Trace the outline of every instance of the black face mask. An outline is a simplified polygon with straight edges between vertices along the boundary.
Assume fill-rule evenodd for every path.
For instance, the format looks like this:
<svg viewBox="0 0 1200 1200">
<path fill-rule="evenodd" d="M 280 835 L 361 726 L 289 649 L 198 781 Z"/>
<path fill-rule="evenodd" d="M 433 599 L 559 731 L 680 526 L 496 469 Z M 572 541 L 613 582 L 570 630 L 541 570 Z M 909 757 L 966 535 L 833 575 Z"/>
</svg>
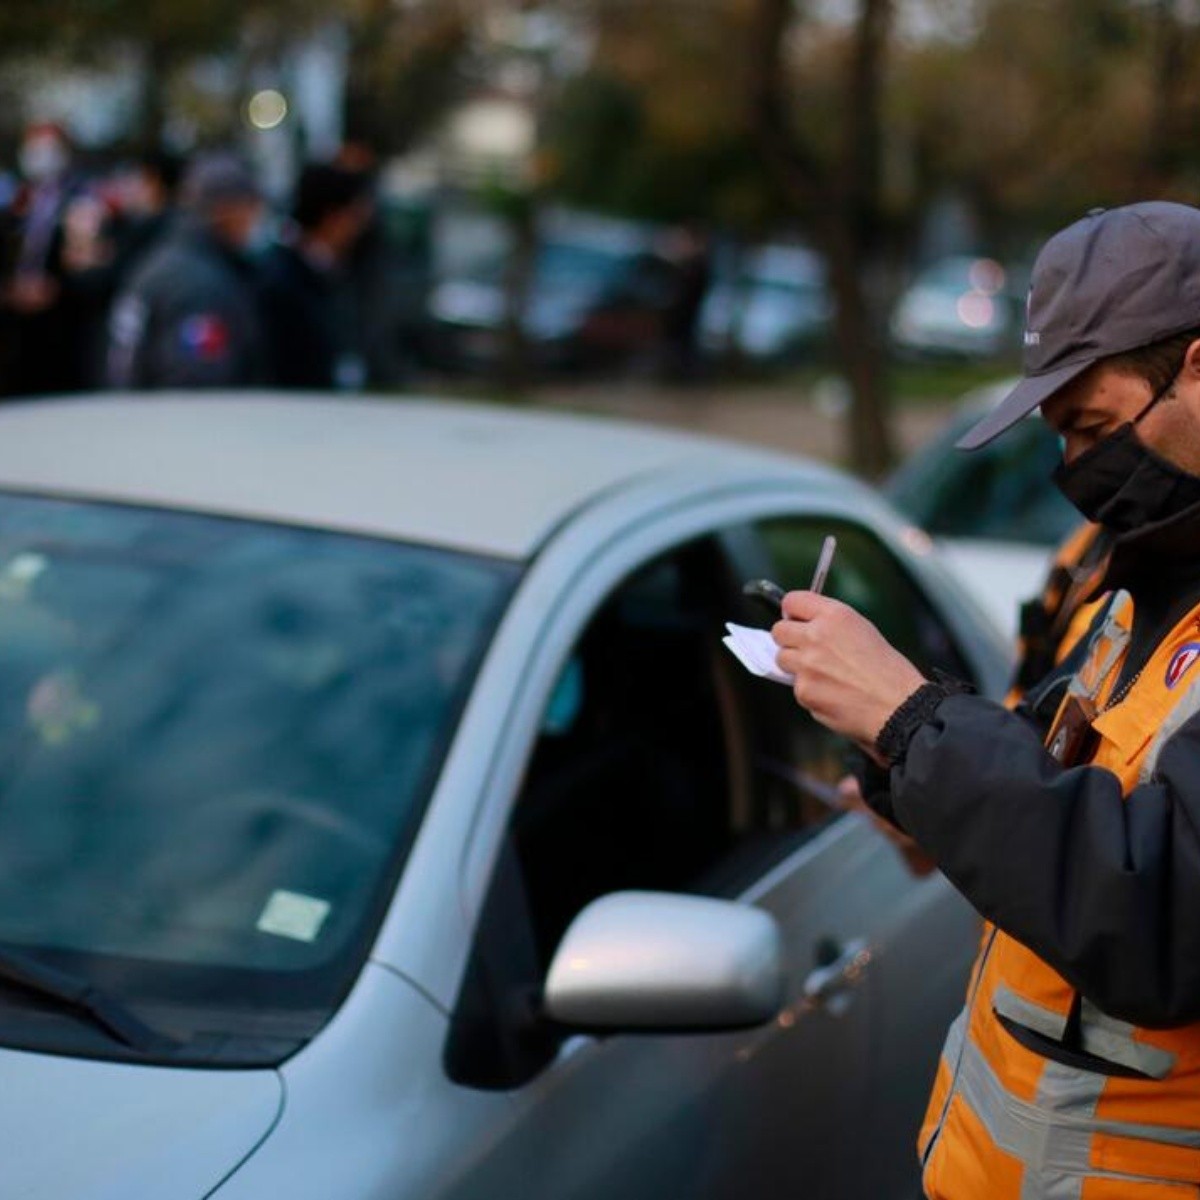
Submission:
<svg viewBox="0 0 1200 1200">
<path fill-rule="evenodd" d="M 1135 424 L 1149 410 L 1149 406 L 1133 422 L 1129 422 L 1069 463 L 1060 463 L 1053 475 L 1054 482 L 1068 499 L 1086 518 L 1118 534 L 1127 533 L 1168 518 L 1200 502 L 1200 477 L 1184 471 L 1146 446 L 1136 435 Z"/>
</svg>

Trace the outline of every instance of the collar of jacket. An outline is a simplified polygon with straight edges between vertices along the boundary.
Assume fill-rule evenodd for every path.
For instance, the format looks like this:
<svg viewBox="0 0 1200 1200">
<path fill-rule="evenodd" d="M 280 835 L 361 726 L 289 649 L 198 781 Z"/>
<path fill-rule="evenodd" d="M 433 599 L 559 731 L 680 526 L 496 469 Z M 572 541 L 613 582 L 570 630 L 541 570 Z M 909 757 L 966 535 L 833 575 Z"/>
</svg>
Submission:
<svg viewBox="0 0 1200 1200">
<path fill-rule="evenodd" d="M 1136 598 L 1147 585 L 1178 584 L 1200 580 L 1200 504 L 1196 504 L 1169 517 L 1116 538 L 1107 571 L 1098 592 L 1125 588 Z"/>
<path fill-rule="evenodd" d="M 239 274 L 248 276 L 254 273 L 254 265 L 248 256 L 218 238 L 206 223 L 191 213 L 181 213 L 177 219 L 172 232 L 174 236 L 198 248 L 203 252 L 219 259 Z"/>
</svg>

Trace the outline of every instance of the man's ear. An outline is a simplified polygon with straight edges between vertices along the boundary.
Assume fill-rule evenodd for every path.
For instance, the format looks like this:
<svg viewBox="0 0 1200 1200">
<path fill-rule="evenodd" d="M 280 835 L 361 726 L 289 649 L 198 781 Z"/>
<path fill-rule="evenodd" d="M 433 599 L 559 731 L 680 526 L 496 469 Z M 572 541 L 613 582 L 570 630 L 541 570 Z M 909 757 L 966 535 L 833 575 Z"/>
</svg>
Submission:
<svg viewBox="0 0 1200 1200">
<path fill-rule="evenodd" d="M 1189 345 L 1185 354 L 1183 368 L 1183 373 L 1192 380 L 1200 379 L 1200 338 Z"/>
</svg>

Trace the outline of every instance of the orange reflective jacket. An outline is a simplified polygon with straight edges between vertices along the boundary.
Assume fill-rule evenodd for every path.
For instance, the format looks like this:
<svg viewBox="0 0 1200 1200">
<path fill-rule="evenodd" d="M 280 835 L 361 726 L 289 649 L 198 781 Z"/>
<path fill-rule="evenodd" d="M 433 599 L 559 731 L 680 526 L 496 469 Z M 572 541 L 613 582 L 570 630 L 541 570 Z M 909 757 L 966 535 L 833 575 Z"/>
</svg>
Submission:
<svg viewBox="0 0 1200 1200">
<path fill-rule="evenodd" d="M 988 925 L 969 986 L 966 1007 L 949 1032 L 919 1143 L 927 1197 L 939 1200 L 1180 1200 L 1200 1197 L 1200 1023 L 1165 1029 L 1140 1028 L 1107 1016 L 1021 943 Z M 1052 750 L 1063 745 L 1069 704 L 1089 712 L 1081 761 L 1113 772 L 1126 795 L 1153 775 L 1160 748 L 1200 707 L 1200 625 L 1200 605 L 1175 625 L 1130 683 L 1113 692 L 1129 643 L 1133 604 L 1126 593 L 1117 594 L 1090 635 L 1090 645 L 1045 744 Z M 1062 1056 L 1036 1053 L 1023 1031 L 1064 1044 Z M 1186 913 L 1180 920 L 1200 919 L 1200 914 Z"/>
<path fill-rule="evenodd" d="M 1110 542 L 1100 526 L 1084 522 L 1061 546 L 1055 556 L 1041 595 L 1025 604 L 1021 610 L 1018 662 L 1014 685 L 1006 701 L 1013 708 L 1028 688 L 1043 678 L 1088 629 L 1100 601 L 1090 599 L 1099 584 L 1108 560 Z"/>
</svg>

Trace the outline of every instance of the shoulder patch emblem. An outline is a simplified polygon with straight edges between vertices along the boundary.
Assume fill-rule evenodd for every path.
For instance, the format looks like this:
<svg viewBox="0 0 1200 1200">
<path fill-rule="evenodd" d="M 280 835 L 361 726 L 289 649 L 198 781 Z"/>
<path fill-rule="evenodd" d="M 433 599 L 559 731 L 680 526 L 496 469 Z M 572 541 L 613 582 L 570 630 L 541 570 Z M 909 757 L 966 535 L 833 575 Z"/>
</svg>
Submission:
<svg viewBox="0 0 1200 1200">
<path fill-rule="evenodd" d="M 214 314 L 199 314 L 187 318 L 180 324 L 180 337 L 182 349 L 196 360 L 209 362 L 223 359 L 229 350 L 231 339 L 229 326 L 222 318 Z"/>
<path fill-rule="evenodd" d="M 1165 682 L 1167 689 L 1174 689 L 1180 682 L 1185 675 L 1200 657 L 1200 643 L 1191 642 L 1178 649 L 1171 659 L 1166 672 Z"/>
</svg>

